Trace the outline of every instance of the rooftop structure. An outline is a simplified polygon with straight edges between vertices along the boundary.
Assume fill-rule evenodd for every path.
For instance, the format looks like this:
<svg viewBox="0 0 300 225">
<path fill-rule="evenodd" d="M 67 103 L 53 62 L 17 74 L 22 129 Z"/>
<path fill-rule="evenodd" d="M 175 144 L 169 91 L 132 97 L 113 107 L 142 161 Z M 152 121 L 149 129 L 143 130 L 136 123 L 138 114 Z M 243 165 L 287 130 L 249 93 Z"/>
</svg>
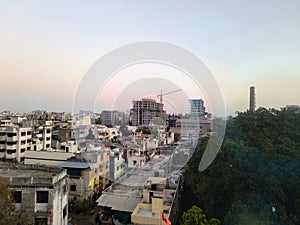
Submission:
<svg viewBox="0 0 300 225">
<path fill-rule="evenodd" d="M 68 182 L 66 170 L 60 168 L 35 165 L 14 164 L 5 162 L 0 162 L 0 175 L 5 180 L 10 183 L 10 187 L 14 190 L 14 198 L 17 208 L 26 210 L 34 219 L 35 224 L 40 224 L 67 225 L 68 221 Z"/>
</svg>

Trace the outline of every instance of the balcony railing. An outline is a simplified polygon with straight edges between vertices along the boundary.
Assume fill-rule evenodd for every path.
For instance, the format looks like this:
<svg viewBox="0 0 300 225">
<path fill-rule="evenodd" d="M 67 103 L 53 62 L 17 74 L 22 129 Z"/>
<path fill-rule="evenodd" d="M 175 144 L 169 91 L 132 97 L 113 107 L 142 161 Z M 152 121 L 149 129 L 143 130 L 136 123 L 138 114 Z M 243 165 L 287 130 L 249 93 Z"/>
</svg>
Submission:
<svg viewBox="0 0 300 225">
<path fill-rule="evenodd" d="M 7 145 L 6 148 L 8 150 L 16 150 L 17 149 L 17 145 Z"/>
</svg>

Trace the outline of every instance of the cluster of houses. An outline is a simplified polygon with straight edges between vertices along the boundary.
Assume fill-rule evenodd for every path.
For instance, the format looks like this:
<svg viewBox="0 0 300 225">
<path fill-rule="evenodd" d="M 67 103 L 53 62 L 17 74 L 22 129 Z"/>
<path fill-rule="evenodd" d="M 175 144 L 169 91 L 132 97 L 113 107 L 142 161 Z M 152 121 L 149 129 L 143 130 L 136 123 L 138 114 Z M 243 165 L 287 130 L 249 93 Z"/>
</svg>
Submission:
<svg viewBox="0 0 300 225">
<path fill-rule="evenodd" d="M 172 222 L 176 219 L 176 213 L 181 184 L 180 168 L 185 164 L 191 155 L 192 146 L 197 138 L 193 132 L 196 130 L 198 135 L 207 133 L 212 129 L 210 120 L 197 121 L 199 126 L 195 130 L 195 121 L 177 118 L 177 122 L 170 128 L 167 123 L 157 123 L 153 119 L 147 127 L 141 126 L 132 127 L 125 124 L 110 126 L 109 114 L 114 115 L 113 123 L 116 124 L 116 118 L 125 118 L 124 114 L 106 111 L 102 114 L 106 116 L 103 124 L 98 120 L 101 115 L 88 112 L 83 112 L 76 115 L 65 113 L 49 113 L 42 111 L 34 111 L 34 112 L 21 115 L 14 115 L 8 112 L 0 113 L 0 158 L 1 176 L 9 182 L 14 192 L 14 198 L 18 209 L 24 209 L 31 214 L 36 224 L 44 224 L 63 225 L 69 223 L 69 203 L 95 196 L 99 211 L 97 222 L 104 224 L 160 224 L 162 216 Z M 177 134 L 182 135 L 182 141 L 174 140 Z"/>
</svg>

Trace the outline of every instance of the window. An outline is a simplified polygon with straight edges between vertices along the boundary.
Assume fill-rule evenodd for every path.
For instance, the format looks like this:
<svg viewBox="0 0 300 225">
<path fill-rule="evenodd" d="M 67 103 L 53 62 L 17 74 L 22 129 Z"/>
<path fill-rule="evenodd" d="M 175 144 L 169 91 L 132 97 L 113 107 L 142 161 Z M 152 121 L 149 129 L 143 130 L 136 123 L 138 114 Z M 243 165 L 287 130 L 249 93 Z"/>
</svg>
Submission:
<svg viewBox="0 0 300 225">
<path fill-rule="evenodd" d="M 51 133 L 51 131 L 52 130 L 48 129 L 47 128 L 46 133 L 50 134 L 48 133 Z"/>
<path fill-rule="evenodd" d="M 22 148 L 21 151 L 21 153 L 24 153 L 26 149 L 24 148 Z"/>
<path fill-rule="evenodd" d="M 15 133 L 7 133 L 7 137 L 16 137 L 18 135 Z"/>
<path fill-rule="evenodd" d="M 76 185 L 70 185 L 70 191 L 76 191 Z"/>
<path fill-rule="evenodd" d="M 51 138 L 50 137 L 46 137 L 46 141 L 50 141 Z"/>
<path fill-rule="evenodd" d="M 6 150 L 7 154 L 11 154 L 16 153 L 16 152 L 15 148 L 14 150 Z"/>
<path fill-rule="evenodd" d="M 14 201 L 16 202 L 14 203 L 22 203 L 22 192 L 20 191 L 16 191 L 12 193 Z"/>
<path fill-rule="evenodd" d="M 37 191 L 36 194 L 36 203 L 48 203 L 48 191 Z"/>
<path fill-rule="evenodd" d="M 27 131 L 27 135 L 31 135 L 31 131 Z"/>
<path fill-rule="evenodd" d="M 21 132 L 21 136 L 26 136 L 26 132 Z"/>
<path fill-rule="evenodd" d="M 65 218 L 67 214 L 67 208 L 66 206 L 63 210 L 63 218 Z"/>
<path fill-rule="evenodd" d="M 49 148 L 50 146 L 50 144 L 46 144 L 46 148 Z"/>
</svg>

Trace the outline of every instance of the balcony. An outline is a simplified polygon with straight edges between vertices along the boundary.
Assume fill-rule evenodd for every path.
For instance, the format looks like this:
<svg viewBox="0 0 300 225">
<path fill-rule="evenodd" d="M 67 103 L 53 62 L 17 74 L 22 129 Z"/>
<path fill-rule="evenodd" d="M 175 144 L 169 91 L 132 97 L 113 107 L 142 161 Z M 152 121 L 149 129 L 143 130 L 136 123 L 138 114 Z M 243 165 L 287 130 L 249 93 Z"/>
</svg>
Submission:
<svg viewBox="0 0 300 225">
<path fill-rule="evenodd" d="M 15 159 L 17 154 L 16 153 L 8 154 L 6 152 L 6 159 Z"/>
<path fill-rule="evenodd" d="M 9 137 L 9 135 L 6 140 L 8 141 L 6 142 L 17 142 L 18 141 L 18 137 L 16 136 Z"/>
<path fill-rule="evenodd" d="M 17 145 L 7 145 L 6 148 L 8 150 L 16 150 L 17 149 Z"/>
<path fill-rule="evenodd" d="M 6 135 L 2 135 L 1 137 L 0 135 L 0 141 L 6 141 L 7 140 L 7 136 Z"/>
</svg>

